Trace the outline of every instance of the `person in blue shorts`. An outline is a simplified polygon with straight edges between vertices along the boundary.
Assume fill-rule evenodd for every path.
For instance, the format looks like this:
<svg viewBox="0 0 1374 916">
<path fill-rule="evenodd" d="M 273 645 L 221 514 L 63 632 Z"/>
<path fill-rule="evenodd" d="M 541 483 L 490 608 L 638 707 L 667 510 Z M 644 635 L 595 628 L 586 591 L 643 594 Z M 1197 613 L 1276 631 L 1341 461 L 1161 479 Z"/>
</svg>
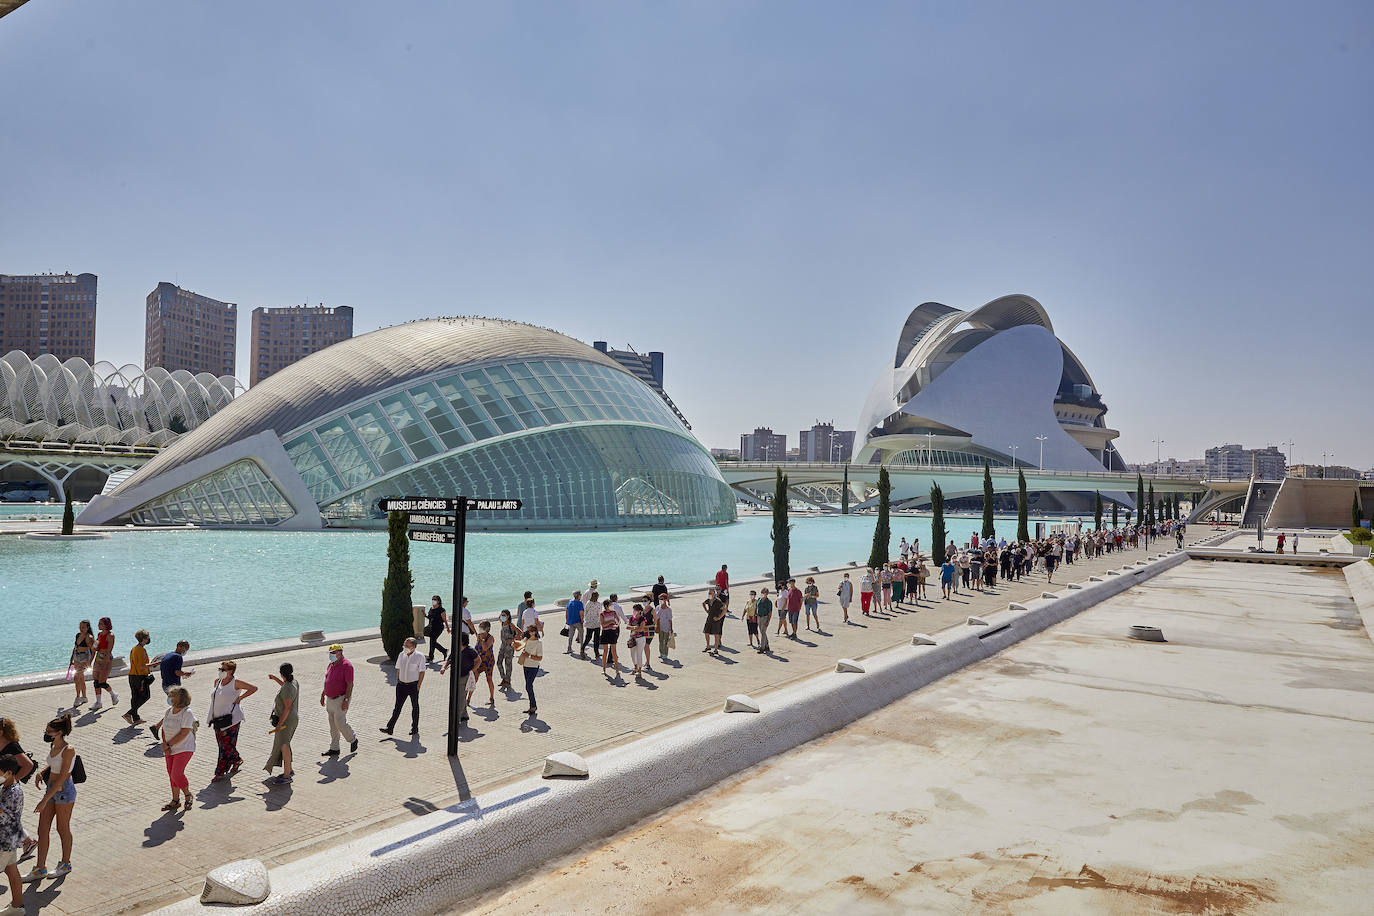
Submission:
<svg viewBox="0 0 1374 916">
<path fill-rule="evenodd" d="M 955 572 L 955 566 L 952 557 L 947 554 L 941 568 L 941 578 L 942 598 L 947 599 L 951 598 L 951 590 L 953 585 Z"/>
</svg>

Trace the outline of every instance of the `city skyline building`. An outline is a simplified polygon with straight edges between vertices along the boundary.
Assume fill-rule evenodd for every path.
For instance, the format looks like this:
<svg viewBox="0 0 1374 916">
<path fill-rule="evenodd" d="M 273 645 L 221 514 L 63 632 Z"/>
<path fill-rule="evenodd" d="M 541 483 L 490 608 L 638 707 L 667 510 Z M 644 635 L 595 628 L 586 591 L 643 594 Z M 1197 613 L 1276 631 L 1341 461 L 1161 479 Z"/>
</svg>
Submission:
<svg viewBox="0 0 1374 916">
<path fill-rule="evenodd" d="M 1177 476 L 1200 477 L 1204 476 L 1206 472 L 1206 459 L 1179 459 L 1171 457 L 1152 462 L 1128 465 L 1128 469 L 1137 471 L 1143 474 L 1157 476 Z"/>
<path fill-rule="evenodd" d="M 453 318 L 414 321 L 351 338 L 293 363 L 240 396 L 85 508 L 81 524 L 196 525 L 211 527 L 313 530 L 323 527 L 374 528 L 387 524 L 377 502 L 384 497 L 470 495 L 523 501 L 513 512 L 475 511 L 468 515 L 469 529 L 590 529 L 716 525 L 735 520 L 735 497 L 712 457 L 649 386 L 597 349 L 546 328 L 499 319 Z"/>
<path fill-rule="evenodd" d="M 1361 472 L 1354 468 L 1342 465 L 1329 464 L 1325 465 L 1313 464 L 1296 464 L 1287 467 L 1287 476 L 1296 478 L 1311 479 L 1342 479 L 1353 480 L 1362 478 Z"/>
<path fill-rule="evenodd" d="M 1287 463 L 1283 453 L 1277 446 L 1270 446 L 1260 449 L 1247 449 L 1238 444 L 1230 443 L 1207 449 L 1204 456 L 1206 477 L 1213 479 L 1241 479 L 1253 476 L 1262 480 L 1284 480 Z"/>
<path fill-rule="evenodd" d="M 593 341 L 593 348 L 603 353 L 620 364 L 642 381 L 649 385 L 664 401 L 683 424 L 691 430 L 691 424 L 666 392 L 664 385 L 664 353 L 660 351 L 651 351 L 641 354 L 628 344 L 626 350 L 610 349 L 606 340 Z"/>
<path fill-rule="evenodd" d="M 215 376 L 234 376 L 236 364 L 237 322 L 237 304 L 211 298 L 163 280 L 146 298 L 144 369 L 162 367 L 171 372 L 182 370 L 195 374 L 207 372 Z"/>
<path fill-rule="evenodd" d="M 313 353 L 353 336 L 353 309 L 348 306 L 326 307 L 322 304 L 315 306 L 304 305 L 276 308 L 255 307 L 251 314 L 250 337 L 250 386 L 255 385 L 289 365 Z"/>
<path fill-rule="evenodd" d="M 0 274 L 0 354 L 18 350 L 35 359 L 49 352 L 60 361 L 79 358 L 94 364 L 98 275 L 91 273 L 67 274 Z"/>
<path fill-rule="evenodd" d="M 775 434 L 770 427 L 756 427 L 752 433 L 740 435 L 739 458 L 743 461 L 787 461 L 786 434 Z"/>
<path fill-rule="evenodd" d="M 797 461 L 809 461 L 832 462 L 847 461 L 853 450 L 855 430 L 836 430 L 833 421 L 824 422 L 816 421 L 810 429 L 799 431 L 797 454 Z"/>
</svg>

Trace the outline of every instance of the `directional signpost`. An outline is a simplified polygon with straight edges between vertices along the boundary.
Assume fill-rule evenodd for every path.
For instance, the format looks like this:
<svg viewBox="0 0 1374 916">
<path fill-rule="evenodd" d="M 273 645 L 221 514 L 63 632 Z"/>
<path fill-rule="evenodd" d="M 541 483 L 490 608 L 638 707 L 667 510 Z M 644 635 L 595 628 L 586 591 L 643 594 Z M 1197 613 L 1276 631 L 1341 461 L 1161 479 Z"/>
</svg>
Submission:
<svg viewBox="0 0 1374 916">
<path fill-rule="evenodd" d="M 515 511 L 522 508 L 522 500 L 460 497 L 448 498 L 409 497 L 380 499 L 377 508 L 383 512 L 401 511 L 407 514 L 409 523 L 439 530 L 408 530 L 408 539 L 417 542 L 452 544 L 454 548 L 451 613 L 455 614 L 458 623 L 454 628 L 450 651 L 453 663 L 457 669 L 462 628 L 462 603 L 466 522 L 466 513 L 473 511 Z M 457 756 L 460 709 L 463 702 L 460 679 L 456 670 L 450 678 L 447 756 Z"/>
</svg>

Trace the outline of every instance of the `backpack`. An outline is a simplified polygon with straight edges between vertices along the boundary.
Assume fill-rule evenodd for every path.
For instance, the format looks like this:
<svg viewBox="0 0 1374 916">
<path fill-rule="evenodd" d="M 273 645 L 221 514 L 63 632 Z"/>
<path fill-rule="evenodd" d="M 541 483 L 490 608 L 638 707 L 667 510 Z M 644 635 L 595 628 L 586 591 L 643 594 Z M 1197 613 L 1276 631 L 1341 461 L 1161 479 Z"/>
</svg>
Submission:
<svg viewBox="0 0 1374 916">
<path fill-rule="evenodd" d="M 81 784 L 86 782 L 86 773 L 82 759 L 80 754 L 76 754 L 73 761 L 73 765 L 71 773 L 71 778 L 75 784 Z"/>
</svg>

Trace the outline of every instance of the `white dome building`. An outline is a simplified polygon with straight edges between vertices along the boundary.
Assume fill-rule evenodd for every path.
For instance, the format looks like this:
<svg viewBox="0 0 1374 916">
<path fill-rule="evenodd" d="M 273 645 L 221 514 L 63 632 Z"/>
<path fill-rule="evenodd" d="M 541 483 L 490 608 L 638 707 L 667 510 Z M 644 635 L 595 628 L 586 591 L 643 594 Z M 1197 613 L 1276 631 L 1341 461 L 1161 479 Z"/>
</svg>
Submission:
<svg viewBox="0 0 1374 916">
<path fill-rule="evenodd" d="M 913 309 L 899 334 L 892 369 L 883 371 L 867 399 L 857 426 L 854 463 L 961 465 L 1038 465 L 1042 441 L 1044 468 L 1076 471 L 1127 470 L 1112 441 L 1120 434 L 1105 424 L 1107 408 L 1082 362 L 1058 339 L 1045 309 L 1033 297 L 1010 294 L 967 312 L 932 301 Z"/>
<path fill-rule="evenodd" d="M 395 496 L 460 496 L 522 499 L 524 508 L 514 513 L 469 513 L 471 528 L 571 528 L 675 527 L 732 522 L 735 502 L 713 459 L 651 388 L 594 348 L 547 329 L 492 318 L 418 320 L 349 339 L 305 358 L 255 386 L 87 507 L 78 519 L 84 524 L 186 524 L 219 527 L 271 528 L 370 527 L 384 523 L 376 501 Z"/>
</svg>

